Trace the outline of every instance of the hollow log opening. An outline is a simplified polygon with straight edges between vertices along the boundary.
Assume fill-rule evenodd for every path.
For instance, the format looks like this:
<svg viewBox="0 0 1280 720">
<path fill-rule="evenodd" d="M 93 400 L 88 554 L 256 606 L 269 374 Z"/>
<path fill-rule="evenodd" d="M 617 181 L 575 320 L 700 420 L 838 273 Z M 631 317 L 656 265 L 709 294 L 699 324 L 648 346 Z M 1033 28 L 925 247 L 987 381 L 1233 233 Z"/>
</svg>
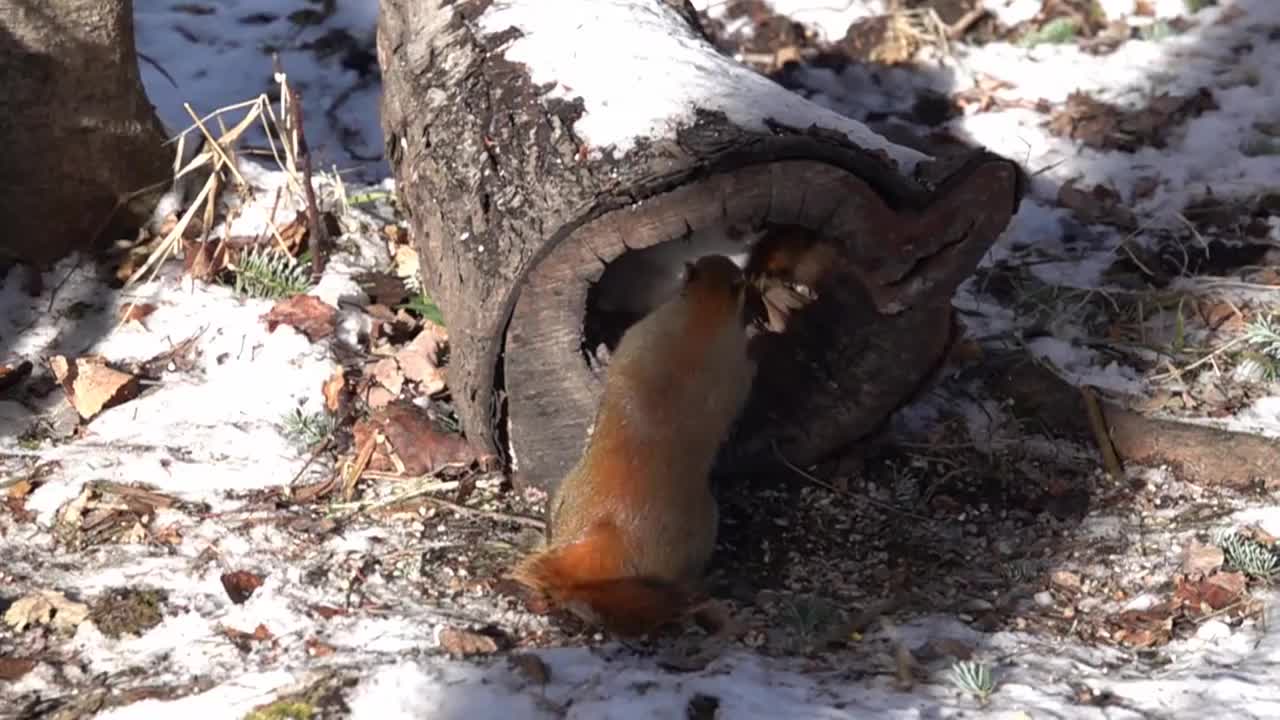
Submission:
<svg viewBox="0 0 1280 720">
<path fill-rule="evenodd" d="M 506 338 L 503 373 L 509 412 L 511 450 L 527 483 L 551 488 L 572 466 L 584 448 L 606 370 L 596 359 L 615 345 L 625 328 L 677 291 L 684 261 L 715 252 L 745 263 L 757 241 L 785 228 L 806 230 L 839 249 L 836 262 L 825 273 L 815 302 L 796 314 L 784 334 L 757 336 L 758 375 L 752 397 L 720 463 L 724 470 L 745 470 L 780 461 L 808 464 L 872 432 L 935 376 L 956 337 L 950 296 L 969 275 L 1016 210 L 1021 188 L 1020 174 L 1012 163 L 980 152 L 933 191 L 866 180 L 860 152 L 824 146 L 809 159 L 777 159 L 776 153 L 740 156 L 683 185 L 597 217 L 569 233 L 530 270 L 520 288 Z"/>
</svg>

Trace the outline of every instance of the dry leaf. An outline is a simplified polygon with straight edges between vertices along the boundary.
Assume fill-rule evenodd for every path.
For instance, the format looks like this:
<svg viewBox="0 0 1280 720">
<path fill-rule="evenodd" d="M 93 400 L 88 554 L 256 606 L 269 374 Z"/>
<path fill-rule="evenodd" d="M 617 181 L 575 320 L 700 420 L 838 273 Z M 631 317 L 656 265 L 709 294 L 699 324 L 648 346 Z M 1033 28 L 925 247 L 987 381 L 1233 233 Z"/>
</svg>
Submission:
<svg viewBox="0 0 1280 720">
<path fill-rule="evenodd" d="M 142 325 L 142 321 L 156 310 L 155 304 L 145 303 L 135 304 L 129 303 L 120 306 L 118 310 L 118 319 L 123 325 L 134 321 Z"/>
<path fill-rule="evenodd" d="M 26 498 L 35 487 L 34 482 L 30 479 L 22 479 L 9 486 L 7 493 L 8 499 L 21 500 Z"/>
<path fill-rule="evenodd" d="M 1217 546 L 1205 544 L 1193 539 L 1184 551 L 1180 572 L 1189 576 L 1204 576 L 1217 570 L 1224 564 L 1225 558 L 1223 550 Z"/>
<path fill-rule="evenodd" d="M 412 403 L 398 402 L 376 412 L 371 419 L 380 428 L 391 447 L 404 465 L 404 472 L 410 475 L 420 475 L 432 472 L 446 466 L 468 465 L 481 459 L 476 452 L 461 435 L 439 431 L 430 419 Z"/>
<path fill-rule="evenodd" d="M 451 654 L 457 656 L 489 655 L 498 651 L 497 641 L 492 637 L 471 631 L 454 628 L 443 628 L 439 634 L 439 642 L 442 649 Z"/>
<path fill-rule="evenodd" d="M 439 356 L 445 341 L 441 339 L 441 334 L 434 331 L 437 327 L 434 323 L 426 322 L 422 331 L 408 344 L 396 354 L 396 360 L 405 379 L 419 384 L 422 394 L 430 396 L 444 389 L 445 385 L 444 373 L 439 366 Z"/>
<path fill-rule="evenodd" d="M 416 278 L 419 274 L 420 267 L 418 254 L 415 248 L 410 245 L 404 245 L 397 248 L 394 257 L 394 271 L 396 275 L 401 278 Z"/>
<path fill-rule="evenodd" d="M 39 591 L 16 600 L 4 614 L 4 621 L 17 632 L 21 632 L 31 625 L 46 624 L 60 630 L 73 630 L 82 622 L 88 618 L 89 609 L 87 605 L 67 599 L 60 591 Z"/>
<path fill-rule="evenodd" d="M 394 397 L 399 396 L 405 379 L 395 358 L 384 358 L 375 362 L 369 370 L 369 374 L 380 386 L 384 388 Z"/>
<path fill-rule="evenodd" d="M 1179 580 L 1174 592 L 1174 600 L 1192 616 L 1203 616 L 1227 607 L 1237 601 L 1245 593 L 1246 579 L 1242 573 L 1234 572 L 1219 572 L 1203 580 L 1189 581 L 1184 578 Z"/>
<path fill-rule="evenodd" d="M 184 274 L 195 280 L 207 283 L 212 281 L 227 267 L 228 255 L 225 244 L 220 241 L 214 241 L 204 242 L 198 239 L 182 239 Z"/>
<path fill-rule="evenodd" d="M 6 657 L 0 657 L 0 680 L 12 682 L 20 679 L 32 670 L 36 665 L 36 661 L 28 658 Z"/>
<path fill-rule="evenodd" d="M 50 357 L 49 367 L 60 384 L 70 403 L 83 420 L 89 420 L 105 409 L 125 402 L 137 396 L 139 389 L 138 378 L 132 375 L 109 367 L 101 357 L 87 356 L 71 361 L 63 355 Z"/>
<path fill-rule="evenodd" d="M 332 414 L 337 413 L 342 403 L 342 393 L 345 387 L 345 368 L 338 366 L 332 375 L 322 386 L 322 393 L 324 400 L 325 408 Z"/>
<path fill-rule="evenodd" d="M 1116 628 L 1112 633 L 1113 638 L 1135 648 L 1144 648 L 1167 642 L 1171 638 L 1173 617 L 1176 609 L 1173 603 L 1166 602 L 1146 610 L 1130 610 L 1111 617 L 1111 622 Z"/>
<path fill-rule="evenodd" d="M 1145 107 L 1130 111 L 1124 110 L 1115 105 L 1099 101 L 1082 91 L 1076 91 L 1069 95 L 1065 106 L 1049 120 L 1048 125 L 1051 134 L 1076 140 L 1089 147 L 1106 150 L 1117 149 L 1126 152 L 1134 152 L 1144 146 L 1164 148 L 1171 133 L 1186 120 L 1218 107 L 1208 88 L 1201 88 L 1194 94 L 1186 96 L 1175 96 L 1165 93 L 1150 99 Z"/>
<path fill-rule="evenodd" d="M 248 600 L 256 589 L 262 585 L 263 580 L 261 576 L 247 571 L 235 571 L 222 574 L 221 579 L 224 588 L 232 602 L 236 604 L 242 604 Z"/>
<path fill-rule="evenodd" d="M 309 295 L 297 295 L 279 302 L 266 314 L 261 317 L 267 324 L 269 331 L 274 331 L 277 326 L 283 324 L 293 327 L 314 342 L 332 334 L 335 326 L 337 310 L 316 297 Z"/>
</svg>

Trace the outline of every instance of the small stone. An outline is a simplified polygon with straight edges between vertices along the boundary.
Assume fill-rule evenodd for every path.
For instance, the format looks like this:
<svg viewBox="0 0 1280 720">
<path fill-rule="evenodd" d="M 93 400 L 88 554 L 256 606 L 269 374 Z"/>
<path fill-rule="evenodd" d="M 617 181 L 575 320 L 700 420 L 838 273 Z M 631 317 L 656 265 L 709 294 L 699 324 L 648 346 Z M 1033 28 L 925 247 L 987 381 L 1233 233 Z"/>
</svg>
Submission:
<svg viewBox="0 0 1280 720">
<path fill-rule="evenodd" d="M 1195 637 L 1200 640 L 1209 642 L 1218 641 L 1225 639 L 1231 635 L 1231 629 L 1226 623 L 1219 620 L 1209 620 L 1200 625 L 1195 634 Z"/>
<path fill-rule="evenodd" d="M 1036 604 L 1042 607 L 1053 607 L 1054 601 L 1052 594 L 1047 591 L 1036 592 L 1034 596 L 1034 600 Z"/>
<path fill-rule="evenodd" d="M 966 600 L 961 604 L 960 609 L 965 612 L 970 613 L 979 613 L 994 610 L 994 605 L 990 602 L 980 598 L 971 598 Z"/>
<path fill-rule="evenodd" d="M 1075 593 L 1080 592 L 1082 583 L 1081 577 L 1077 574 L 1073 572 L 1062 570 L 1053 572 L 1050 578 L 1051 584 L 1060 590 Z"/>
</svg>

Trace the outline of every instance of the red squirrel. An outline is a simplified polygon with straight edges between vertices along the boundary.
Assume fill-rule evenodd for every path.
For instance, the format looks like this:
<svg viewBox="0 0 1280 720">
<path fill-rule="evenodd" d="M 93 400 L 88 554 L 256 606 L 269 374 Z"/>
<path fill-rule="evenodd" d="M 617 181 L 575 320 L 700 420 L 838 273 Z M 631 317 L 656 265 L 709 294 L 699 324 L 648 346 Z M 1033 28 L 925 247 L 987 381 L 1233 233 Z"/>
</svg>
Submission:
<svg viewBox="0 0 1280 720">
<path fill-rule="evenodd" d="M 716 454 L 748 398 L 755 370 L 749 355 L 743 300 L 747 284 L 742 270 L 724 255 L 708 255 L 686 265 L 680 292 L 626 330 L 607 367 L 601 401 L 584 455 L 557 488 L 550 502 L 546 547 L 518 563 L 511 578 L 558 606 L 619 636 L 642 636 L 690 615 L 716 540 L 719 515 L 709 479 Z"/>
</svg>

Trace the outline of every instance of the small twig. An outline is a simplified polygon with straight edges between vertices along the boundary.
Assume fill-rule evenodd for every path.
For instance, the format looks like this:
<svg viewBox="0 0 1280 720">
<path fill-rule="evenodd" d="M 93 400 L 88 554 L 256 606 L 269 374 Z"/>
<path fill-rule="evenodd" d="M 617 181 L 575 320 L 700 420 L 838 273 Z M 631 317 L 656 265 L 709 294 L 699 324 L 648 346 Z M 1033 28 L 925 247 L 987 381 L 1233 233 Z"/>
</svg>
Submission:
<svg viewBox="0 0 1280 720">
<path fill-rule="evenodd" d="M 436 481 L 423 483 L 414 489 L 383 500 L 375 501 L 365 500 L 350 502 L 334 503 L 329 506 L 331 510 L 352 510 L 360 512 L 368 512 L 377 511 L 416 499 L 428 493 L 454 490 L 460 485 L 458 481 Z"/>
<path fill-rule="evenodd" d="M 1080 390 L 1086 406 L 1089 424 L 1094 436 L 1095 441 L 1102 455 L 1105 468 L 1112 479 L 1117 481 L 1123 478 L 1123 469 L 1114 446 L 1110 438 L 1104 415 L 1100 403 L 1094 390 L 1087 386 L 1082 386 Z"/>
<path fill-rule="evenodd" d="M 523 526 L 542 530 L 546 526 L 542 519 L 528 516 L 474 508 L 449 500 L 433 496 L 429 494 L 443 489 L 451 489 L 459 484 L 455 481 L 431 483 L 424 487 L 354 511 L 355 512 L 367 512 L 379 510 L 413 500 L 420 500 L 453 510 L 459 514 L 481 517 L 495 520 L 512 522 Z"/>
<path fill-rule="evenodd" d="M 1208 362 L 1212 361 L 1215 357 L 1219 356 L 1235 346 L 1247 340 L 1247 336 L 1239 336 L 1229 341 L 1203 357 L 1189 364 L 1182 368 L 1173 368 L 1167 372 L 1154 375 L 1149 378 L 1150 381 L 1155 381 L 1178 377 L 1187 372 Z"/>
<path fill-rule="evenodd" d="M 424 494 L 421 499 L 440 506 L 451 509 L 460 514 L 482 517 L 495 520 L 512 522 L 523 526 L 541 530 L 545 528 L 545 522 L 539 518 L 516 514 L 485 510 L 474 508 L 452 501 Z"/>
</svg>

